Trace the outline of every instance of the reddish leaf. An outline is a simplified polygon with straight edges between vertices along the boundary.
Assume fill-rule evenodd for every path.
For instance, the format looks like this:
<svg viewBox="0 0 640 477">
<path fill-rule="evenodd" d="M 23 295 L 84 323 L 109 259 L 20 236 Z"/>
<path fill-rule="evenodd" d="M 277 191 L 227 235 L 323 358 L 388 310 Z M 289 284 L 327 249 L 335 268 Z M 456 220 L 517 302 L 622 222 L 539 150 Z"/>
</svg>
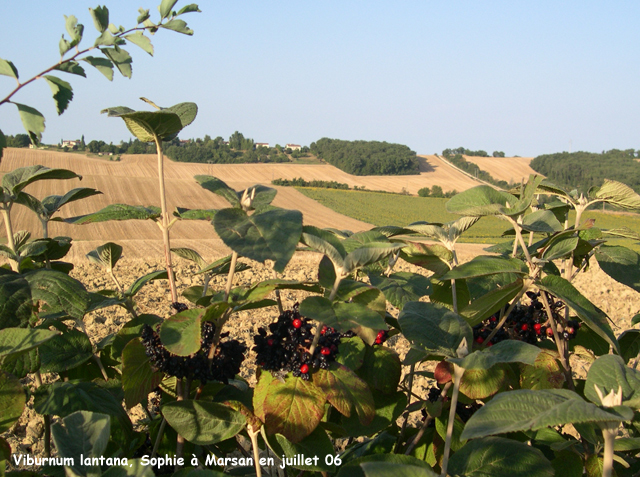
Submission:
<svg viewBox="0 0 640 477">
<path fill-rule="evenodd" d="M 312 375 L 313 381 L 322 391 L 326 396 L 327 401 L 331 404 L 342 414 L 347 417 L 350 417 L 352 408 L 354 408 L 362 425 L 369 425 L 375 416 L 375 406 L 371 392 L 365 382 L 361 379 L 350 369 L 338 364 L 334 363 L 329 370 L 320 369 Z"/>
<path fill-rule="evenodd" d="M 254 412 L 265 424 L 268 435 L 280 433 L 293 443 L 297 443 L 313 432 L 323 417 L 325 411 L 324 406 L 326 399 L 321 389 L 314 382 L 287 375 L 283 381 L 274 378 L 267 372 L 263 372 L 255 389 L 254 396 Z"/>
</svg>

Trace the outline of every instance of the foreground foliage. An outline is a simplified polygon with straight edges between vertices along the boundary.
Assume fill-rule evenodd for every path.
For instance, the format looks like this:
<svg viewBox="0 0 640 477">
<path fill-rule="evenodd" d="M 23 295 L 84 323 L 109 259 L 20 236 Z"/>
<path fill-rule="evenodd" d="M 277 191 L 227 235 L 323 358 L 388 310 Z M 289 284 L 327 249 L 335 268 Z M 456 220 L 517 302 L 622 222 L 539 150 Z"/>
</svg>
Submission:
<svg viewBox="0 0 640 477">
<path fill-rule="evenodd" d="M 196 176 L 193 183 L 227 200 L 228 208 L 167 211 L 164 189 L 162 142 L 175 136 L 197 116 L 194 102 L 137 112 L 127 107 L 108 108 L 108 115 L 120 118 L 140 141 L 157 144 L 160 207 L 117 204 L 81 217 L 54 217 L 65 204 L 100 192 L 77 188 L 62 196 L 36 198 L 23 190 L 37 181 L 78 178 L 73 171 L 31 165 L 5 174 L 0 185 L 7 242 L 0 250 L 10 265 L 0 269 L 0 433 L 11 429 L 25 409 L 28 392 L 45 424 L 44 455 L 62 458 L 46 462 L 36 471 L 46 475 L 220 475 L 290 475 L 311 474 L 378 477 L 390 475 L 425 476 L 631 476 L 639 474 L 640 385 L 638 329 L 615 335 L 606 316 L 571 284 L 595 260 L 609 276 L 640 292 L 640 256 L 632 250 L 608 243 L 610 237 L 640 238 L 636 232 L 622 228 L 604 230 L 583 219 L 586 208 L 603 203 L 630 210 L 640 209 L 640 196 L 623 184 L 609 180 L 585 194 L 568 192 L 536 176 L 511 193 L 481 185 L 452 197 L 445 205 L 455 220 L 381 226 L 361 233 L 304 225 L 302 213 L 272 206 L 277 191 L 259 184 L 239 192 L 213 176 Z M 63 261 L 72 244 L 71 237 L 47 237 L 51 219 L 80 225 L 111 220 L 154 220 L 164 239 L 166 268 L 141 277 L 125 289 L 115 272 L 123 247 L 107 242 L 87 255 L 113 279 L 114 288 L 91 292 L 69 274 L 74 265 Z M 210 264 L 194 249 L 171 249 L 169 231 L 177 220 L 206 220 L 233 253 Z M 489 254 L 459 265 L 455 245 L 462 235 L 490 217 L 504 221 L 513 241 L 488 248 Z M 131 318 L 119 331 L 95 343 L 82 321 L 90 312 L 114 306 L 123 306 Z M 140 289 L 153 280 L 170 281 L 172 317 L 138 313 L 135 300 Z M 243 311 L 273 306 L 274 322 L 258 331 L 253 343 L 241 343 L 224 330 Z M 308 283 L 280 278 L 296 251 L 320 254 L 316 281 Z M 203 284 L 189 287 L 178 298 L 171 254 L 196 262 Z M 43 237 L 33 239 L 23 231 L 14 232 L 11 211 L 15 204 L 28 207 L 42 220 Z M 243 257 L 271 267 L 272 279 L 234 287 L 235 275 L 249 266 Z M 249 347 L 254 347 L 257 382 L 254 388 L 237 373 Z M 303 290 L 308 294 L 294 310 L 285 310 L 279 295 L 282 289 Z M 16 452 L 0 437 L 0 472 L 5 474 L 8 463 L 17 464 Z M 399 334 L 412 346 L 403 361 L 385 342 Z M 126 411 L 140 404 L 147 416 L 135 429 Z M 159 8 L 163 20 L 175 21 L 174 1 L 163 1 Z M 426 270 L 424 274 L 393 271 L 400 259 Z M 571 365 L 577 356 L 587 364 L 587 374 L 577 375 Z M 427 377 L 433 385 L 422 395 L 414 383 Z M 226 274 L 225 289 L 212 289 L 211 279 Z M 96 27 L 100 31 L 106 10 L 95 9 Z M 27 389 L 21 380 L 30 374 L 36 383 Z M 434 372 L 424 371 L 423 362 L 436 364 Z M 192 4 L 180 12 L 198 10 Z M 52 378 L 44 385 L 41 374 Z"/>
</svg>

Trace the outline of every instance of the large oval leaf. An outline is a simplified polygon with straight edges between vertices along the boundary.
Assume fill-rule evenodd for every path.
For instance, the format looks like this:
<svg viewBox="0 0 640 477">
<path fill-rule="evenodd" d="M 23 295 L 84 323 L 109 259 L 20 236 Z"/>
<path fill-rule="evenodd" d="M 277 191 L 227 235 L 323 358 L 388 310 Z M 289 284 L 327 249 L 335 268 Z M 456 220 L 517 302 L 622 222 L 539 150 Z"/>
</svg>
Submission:
<svg viewBox="0 0 640 477">
<path fill-rule="evenodd" d="M 593 362 L 588 372 L 584 390 L 585 397 L 598 405 L 602 404 L 595 388 L 597 387 L 604 396 L 608 395 L 611 391 L 618 392 L 620 387 L 622 391 L 622 404 L 636 409 L 640 409 L 640 372 L 635 369 L 628 367 L 624 361 L 619 356 L 611 355 L 606 355 L 600 357 Z"/>
<path fill-rule="evenodd" d="M 477 216 L 498 215 L 504 212 L 506 207 L 515 205 L 518 201 L 516 197 L 506 192 L 499 191 L 489 186 L 481 185 L 465 191 L 456 195 L 446 203 L 446 208 L 448 212 L 460 215 L 471 216 Z"/>
<path fill-rule="evenodd" d="M 363 381 L 351 370 L 343 366 L 333 363 L 328 370 L 318 369 L 312 376 L 313 382 L 326 396 L 327 401 L 331 404 L 342 414 L 347 417 L 351 416 L 351 411 L 355 410 L 361 424 L 365 426 L 371 422 L 375 413 L 374 401 L 371 392 L 364 381 Z"/>
<path fill-rule="evenodd" d="M 54 331 L 38 329 L 22 328 L 5 328 L 0 331 L 0 357 L 4 357 L 19 354 L 30 350 L 39 346 L 60 334 L 58 331 Z"/>
<path fill-rule="evenodd" d="M 188 400 L 166 403 L 162 408 L 163 415 L 171 427 L 187 440 L 198 445 L 211 445 L 233 437 L 246 426 L 246 419 L 241 413 L 221 404 L 211 402 Z"/>
<path fill-rule="evenodd" d="M 462 279 L 471 278 L 502 273 L 512 273 L 520 275 L 524 275 L 528 273 L 528 269 L 525 263 L 517 259 L 508 259 L 499 257 L 487 256 L 479 256 L 474 258 L 470 261 L 457 266 L 438 278 L 441 280 Z"/>
<path fill-rule="evenodd" d="M 626 247 L 603 245 L 596 250 L 595 256 L 601 269 L 615 280 L 628 286 L 639 292 L 640 292 L 640 255 Z"/>
<path fill-rule="evenodd" d="M 159 334 L 162 342 L 169 352 L 179 356 L 188 356 L 197 352 L 201 346 L 201 321 L 203 313 L 203 309 L 191 309 L 176 314 L 168 318 L 161 324 Z"/>
<path fill-rule="evenodd" d="M 240 255 L 263 263 L 267 260 L 274 260 L 274 270 L 282 272 L 294 253 L 302 232 L 302 214 L 295 210 L 275 209 L 250 215 L 239 209 L 232 208 L 220 210 L 214 217 L 213 224 L 217 233 L 226 245 Z"/>
<path fill-rule="evenodd" d="M 0 416 L 0 433 L 3 433 L 12 427 L 15 422 L 20 418 L 24 409 L 26 401 L 26 396 L 23 387 L 18 379 L 0 371 L 0 409 L 2 409 Z"/>
</svg>

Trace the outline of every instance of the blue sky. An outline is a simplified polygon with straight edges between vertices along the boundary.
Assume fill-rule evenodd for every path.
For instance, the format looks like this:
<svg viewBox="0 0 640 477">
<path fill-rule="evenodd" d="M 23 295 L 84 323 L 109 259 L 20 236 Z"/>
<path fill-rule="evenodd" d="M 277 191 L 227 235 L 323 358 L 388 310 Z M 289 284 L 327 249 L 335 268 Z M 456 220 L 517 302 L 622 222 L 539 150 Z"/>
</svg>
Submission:
<svg viewBox="0 0 640 477">
<path fill-rule="evenodd" d="M 43 80 L 27 86 L 12 99 L 39 109 L 48 120 L 43 140 L 47 144 L 81 137 L 117 142 L 131 138 L 122 121 L 99 114 L 104 107 L 124 105 L 137 109 L 149 109 L 138 98 L 143 95 L 166 107 L 182 101 L 196 101 L 200 109 L 196 121 L 181 133 L 181 138 L 213 136 L 229 137 L 236 129 L 257 142 L 309 144 L 322 137 L 389 141 L 407 145 L 420 154 L 430 154 L 451 147 L 504 151 L 508 155 L 532 156 L 568 150 L 640 149 L 638 112 L 640 108 L 640 47 L 640 2 L 550 1 L 523 2 L 517 1 L 208 1 L 199 3 L 202 12 L 183 16 L 195 33 L 192 37 L 162 30 L 151 38 L 156 51 L 153 58 L 134 45 L 126 47 L 133 57 L 133 79 L 116 74 L 112 83 L 87 65 L 87 79 L 60 73 L 74 88 L 74 99 L 65 114 L 57 116 L 48 86 Z M 4 0 L 0 32 L 0 58 L 14 61 L 23 82 L 59 60 L 58 41 L 65 31 L 63 14 L 74 15 L 86 26 L 82 46 L 90 46 L 98 35 L 87 9 L 98 4 L 81 0 Z M 138 4 L 119 0 L 107 3 L 113 23 L 130 28 L 135 22 L 138 6 L 145 6 L 157 20 L 156 2 Z M 23 133 L 15 106 L 0 105 L 0 129 L 6 134 Z M 0 99 L 14 88 L 15 80 L 0 75 Z M 176 9 L 189 3 L 181 0 Z"/>
</svg>

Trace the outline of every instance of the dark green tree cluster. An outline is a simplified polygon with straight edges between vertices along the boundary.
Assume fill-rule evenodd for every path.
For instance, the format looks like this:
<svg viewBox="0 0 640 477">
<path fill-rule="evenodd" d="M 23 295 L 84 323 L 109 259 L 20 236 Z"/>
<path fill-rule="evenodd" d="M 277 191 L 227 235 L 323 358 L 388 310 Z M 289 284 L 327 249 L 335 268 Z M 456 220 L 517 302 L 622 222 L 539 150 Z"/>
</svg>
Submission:
<svg viewBox="0 0 640 477">
<path fill-rule="evenodd" d="M 421 188 L 418 192 L 418 196 L 422 197 L 443 198 L 450 198 L 459 193 L 455 189 L 451 191 L 444 192 L 441 186 L 435 185 L 431 188 L 427 187 Z"/>
<path fill-rule="evenodd" d="M 624 183 L 636 191 L 640 191 L 640 165 L 636 159 L 640 156 L 640 152 L 633 149 L 622 150 L 614 149 L 601 153 L 583 152 L 584 151 L 570 153 L 566 152 L 537 156 L 530 164 L 535 171 L 545 176 L 554 183 L 568 189 L 576 189 L 585 193 L 591 186 L 600 186 L 606 178 Z"/>
<path fill-rule="evenodd" d="M 336 181 L 332 181 L 316 180 L 307 181 L 301 178 L 287 179 L 278 178 L 270 182 L 274 185 L 281 186 L 304 187 L 308 187 L 323 188 L 332 189 L 351 190 L 347 183 L 340 183 Z"/>
<path fill-rule="evenodd" d="M 460 155 L 464 155 L 478 157 L 489 157 L 488 153 L 483 150 L 478 150 L 476 151 L 467 149 L 463 147 L 461 147 L 454 149 L 447 149 L 443 150 L 442 155 L 446 157 L 449 156 Z M 494 153 L 494 157 L 498 157 L 500 156 L 495 156 L 495 151 Z M 504 157 L 504 152 L 503 154 L 501 157 Z"/>
<path fill-rule="evenodd" d="M 505 153 L 502 151 L 494 151 L 492 154 L 493 157 L 499 158 L 503 158 L 505 157 Z"/>
<path fill-rule="evenodd" d="M 31 143 L 29 136 L 26 134 L 17 134 L 14 136 L 9 135 L 5 136 L 6 142 L 6 147 L 10 147 L 21 148 L 28 147 Z"/>
<path fill-rule="evenodd" d="M 479 168 L 479 166 L 466 160 L 461 153 L 449 154 L 444 153 L 451 150 L 445 150 L 443 153 L 444 158 L 458 168 L 484 181 L 507 190 L 509 187 L 509 183 L 503 180 L 497 180 L 491 176 L 491 174 Z"/>
<path fill-rule="evenodd" d="M 310 151 L 318 157 L 346 172 L 355 175 L 403 175 L 419 173 L 419 164 L 415 152 L 403 145 L 377 141 L 347 141 L 327 138 L 323 138 L 310 145 Z"/>
<path fill-rule="evenodd" d="M 243 163 L 274 163 L 289 162 L 289 157 L 275 148 L 259 147 L 254 149 L 254 139 L 245 139 L 243 135 L 236 131 L 227 144 L 221 136 L 212 139 L 207 134 L 204 139 L 198 139 L 186 142 L 179 142 L 166 148 L 164 153 L 171 159 L 178 162 L 189 162 L 218 164 Z"/>
</svg>

